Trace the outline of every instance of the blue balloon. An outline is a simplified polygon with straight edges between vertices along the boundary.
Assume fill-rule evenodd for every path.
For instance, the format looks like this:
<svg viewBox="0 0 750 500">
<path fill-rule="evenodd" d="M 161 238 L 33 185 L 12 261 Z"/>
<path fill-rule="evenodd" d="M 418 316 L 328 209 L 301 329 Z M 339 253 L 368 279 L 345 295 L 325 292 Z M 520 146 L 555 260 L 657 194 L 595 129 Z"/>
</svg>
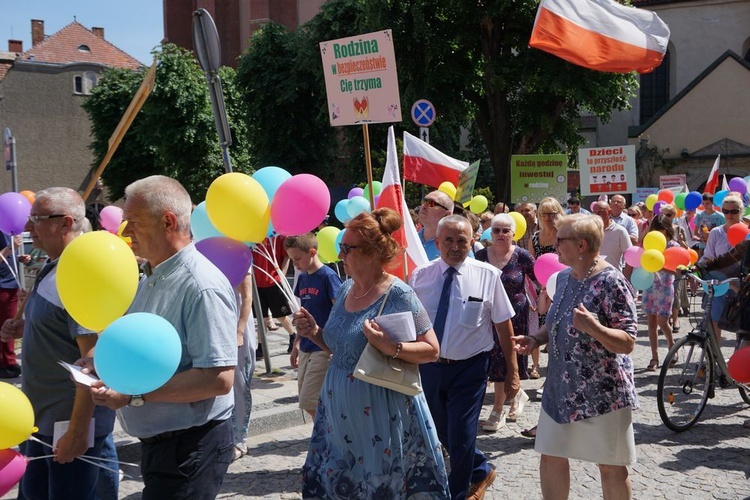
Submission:
<svg viewBox="0 0 750 500">
<path fill-rule="evenodd" d="M 639 290 L 646 290 L 650 288 L 653 284 L 654 280 L 654 273 L 649 272 L 641 268 L 635 268 L 631 276 L 631 282 L 634 287 Z"/>
<path fill-rule="evenodd" d="M 370 202 L 362 196 L 356 196 L 348 200 L 347 208 L 347 212 L 350 218 L 353 218 L 363 212 L 368 213 L 370 212 Z"/>
<path fill-rule="evenodd" d="M 694 210 L 702 204 L 702 194 L 696 191 L 692 192 L 688 193 L 686 197 L 684 202 L 685 206 L 685 209 L 690 210 Z"/>
<path fill-rule="evenodd" d="M 347 208 L 349 200 L 347 199 L 341 199 L 335 206 L 334 213 L 337 219 L 343 224 L 344 224 L 352 218 L 348 215 Z"/>
<path fill-rule="evenodd" d="M 714 206 L 721 207 L 726 196 L 728 195 L 729 191 L 727 190 L 722 190 L 715 193 L 713 198 L 713 202 Z"/>
<path fill-rule="evenodd" d="M 191 215 L 190 225 L 194 240 L 196 242 L 213 237 L 222 237 L 224 236 L 211 222 L 207 214 L 205 200 L 195 207 Z"/>
<path fill-rule="evenodd" d="M 492 241 L 491 230 L 491 228 L 487 228 L 487 229 L 483 231 L 480 237 L 480 241 L 484 240 L 491 241 Z"/>
<path fill-rule="evenodd" d="M 340 244 L 344 235 L 346 231 L 346 229 L 343 229 L 337 236 L 335 240 L 335 246 L 336 250 L 339 250 L 340 248 Z"/>
<path fill-rule="evenodd" d="M 292 177 L 290 173 L 283 169 L 275 166 L 267 166 L 256 171 L 251 177 L 258 182 L 262 186 L 270 201 L 272 201 L 274 194 L 284 181 Z"/>
<path fill-rule="evenodd" d="M 126 315 L 114 321 L 102 332 L 97 342 L 94 358 L 94 362 L 97 374 L 107 386 L 123 394 L 132 395 L 148 393 L 157 389 L 166 383 L 175 374 L 182 356 L 182 344 L 178 333 L 170 322 L 156 314 L 140 312 Z"/>
</svg>

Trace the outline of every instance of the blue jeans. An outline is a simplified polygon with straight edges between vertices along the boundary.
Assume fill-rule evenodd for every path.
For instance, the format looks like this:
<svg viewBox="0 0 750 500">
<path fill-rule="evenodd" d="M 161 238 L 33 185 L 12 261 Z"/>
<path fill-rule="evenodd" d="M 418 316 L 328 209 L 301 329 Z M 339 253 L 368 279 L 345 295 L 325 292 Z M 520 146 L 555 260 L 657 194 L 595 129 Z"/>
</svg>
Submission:
<svg viewBox="0 0 750 500">
<path fill-rule="evenodd" d="M 96 500 L 100 468 L 78 459 L 66 464 L 58 464 L 51 457 L 29 461 L 25 473 L 20 482 L 20 495 L 26 500 L 66 500 L 70 499 L 85 500 Z M 21 451 L 23 455 L 30 458 L 52 454 L 51 448 L 30 440 L 21 444 Z M 102 456 L 102 446 L 109 435 L 95 437 L 94 446 L 86 451 L 85 455 L 97 457 Z M 51 445 L 52 441 L 52 436 L 37 435 L 35 437 Z"/>
<path fill-rule="evenodd" d="M 99 500 L 118 500 L 119 480 L 119 466 L 117 462 L 118 457 L 113 434 L 108 434 L 102 444 L 100 457 L 106 459 L 116 461 L 101 461 L 100 464 L 114 471 L 99 469 L 99 477 L 96 490 L 97 496 Z"/>
</svg>

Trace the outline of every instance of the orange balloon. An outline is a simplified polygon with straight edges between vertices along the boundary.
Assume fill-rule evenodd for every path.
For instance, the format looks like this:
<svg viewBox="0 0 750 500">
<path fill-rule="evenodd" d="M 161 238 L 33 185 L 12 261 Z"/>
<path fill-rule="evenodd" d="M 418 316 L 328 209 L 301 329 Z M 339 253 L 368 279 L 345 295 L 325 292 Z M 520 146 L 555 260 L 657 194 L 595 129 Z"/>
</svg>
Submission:
<svg viewBox="0 0 750 500">
<path fill-rule="evenodd" d="M 664 201 L 665 203 L 672 204 L 674 200 L 675 196 L 673 192 L 670 190 L 665 189 L 660 191 L 659 190 L 657 197 L 657 201 Z"/>
<path fill-rule="evenodd" d="M 729 243 L 733 246 L 735 246 L 745 239 L 747 238 L 748 234 L 750 234 L 750 229 L 743 223 L 736 223 L 729 227 L 727 231 L 727 235 Z"/>
<path fill-rule="evenodd" d="M 35 200 L 35 193 L 29 190 L 24 190 L 19 193 L 29 200 L 29 201 L 33 206 L 33 204 Z"/>
<path fill-rule="evenodd" d="M 675 271 L 678 266 L 688 266 L 690 263 L 690 255 L 687 249 L 680 247 L 670 247 L 665 250 L 664 253 L 665 260 L 664 269 L 671 271 Z"/>
<path fill-rule="evenodd" d="M 688 251 L 690 258 L 690 265 L 692 265 L 696 263 L 698 259 L 698 255 L 697 251 L 691 248 L 686 250 Z"/>
</svg>

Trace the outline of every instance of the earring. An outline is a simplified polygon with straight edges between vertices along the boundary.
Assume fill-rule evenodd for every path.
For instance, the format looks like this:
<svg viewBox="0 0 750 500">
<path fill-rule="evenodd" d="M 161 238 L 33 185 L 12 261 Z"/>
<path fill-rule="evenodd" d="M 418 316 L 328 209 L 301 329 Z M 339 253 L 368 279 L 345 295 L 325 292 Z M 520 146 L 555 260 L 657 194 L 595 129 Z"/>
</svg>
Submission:
<svg viewBox="0 0 750 500">
<path fill-rule="evenodd" d="M 581 255 L 579 255 L 578 260 L 581 261 L 583 260 L 583 256 Z"/>
</svg>

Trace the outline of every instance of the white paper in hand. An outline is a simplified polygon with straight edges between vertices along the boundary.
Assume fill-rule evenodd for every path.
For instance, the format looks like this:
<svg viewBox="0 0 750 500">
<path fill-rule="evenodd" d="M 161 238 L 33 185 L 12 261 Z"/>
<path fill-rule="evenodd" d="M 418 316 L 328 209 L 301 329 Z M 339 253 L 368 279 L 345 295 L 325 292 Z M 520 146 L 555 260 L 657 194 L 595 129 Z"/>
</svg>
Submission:
<svg viewBox="0 0 750 500">
<path fill-rule="evenodd" d="M 98 381 L 99 379 L 89 374 L 82 373 L 82 367 L 70 364 L 63 361 L 58 361 L 58 365 L 59 364 L 70 372 L 74 381 L 83 385 L 91 387 L 92 383 Z"/>
<path fill-rule="evenodd" d="M 416 331 L 412 313 L 408 311 L 378 316 L 373 320 L 388 336 L 392 340 L 398 342 L 411 342 L 416 340 Z"/>
</svg>

